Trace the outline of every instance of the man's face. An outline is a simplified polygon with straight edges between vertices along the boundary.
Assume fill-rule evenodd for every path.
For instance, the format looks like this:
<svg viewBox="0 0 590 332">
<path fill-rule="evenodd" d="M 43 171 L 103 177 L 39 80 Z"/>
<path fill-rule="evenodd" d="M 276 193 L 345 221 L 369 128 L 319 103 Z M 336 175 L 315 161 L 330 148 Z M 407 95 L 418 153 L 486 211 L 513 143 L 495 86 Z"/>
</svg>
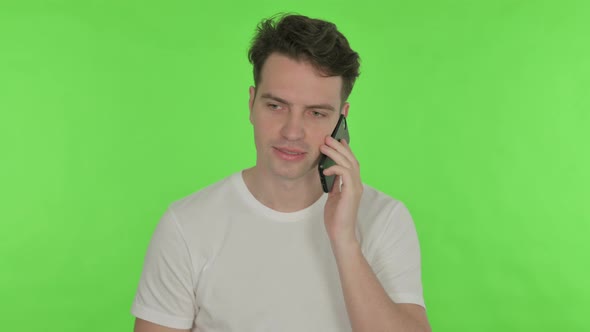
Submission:
<svg viewBox="0 0 590 332">
<path fill-rule="evenodd" d="M 293 60 L 281 54 L 272 53 L 263 65 L 257 90 L 250 86 L 250 120 L 254 128 L 257 157 L 257 167 L 262 174 L 287 180 L 294 180 L 306 177 L 318 177 L 317 166 L 320 154 L 319 148 L 324 142 L 325 136 L 330 135 L 336 124 L 340 114 L 342 77 L 324 77 L 308 62 Z M 349 103 L 343 103 L 341 112 L 346 116 L 348 111 Z"/>
</svg>

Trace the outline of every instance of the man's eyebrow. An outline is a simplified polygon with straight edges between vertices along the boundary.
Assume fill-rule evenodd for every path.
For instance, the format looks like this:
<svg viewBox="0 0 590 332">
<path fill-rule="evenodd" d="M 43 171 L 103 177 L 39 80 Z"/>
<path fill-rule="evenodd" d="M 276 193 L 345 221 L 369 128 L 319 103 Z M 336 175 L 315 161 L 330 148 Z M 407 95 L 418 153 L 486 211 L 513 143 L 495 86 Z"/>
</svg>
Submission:
<svg viewBox="0 0 590 332">
<path fill-rule="evenodd" d="M 270 99 L 287 105 L 291 105 L 291 103 L 286 100 L 268 93 L 261 94 L 261 98 Z M 331 111 L 335 111 L 335 109 L 332 105 L 326 104 L 316 104 L 312 105 L 307 105 L 306 108 L 319 109 L 323 109 Z"/>
<path fill-rule="evenodd" d="M 326 104 L 318 104 L 316 105 L 311 105 L 307 106 L 307 108 L 318 109 L 322 109 L 330 111 L 335 111 L 335 109 L 332 105 Z"/>
<path fill-rule="evenodd" d="M 274 100 L 287 105 L 291 105 L 291 103 L 283 99 L 273 95 L 269 93 L 265 93 L 261 95 L 261 98 L 270 99 Z"/>
</svg>

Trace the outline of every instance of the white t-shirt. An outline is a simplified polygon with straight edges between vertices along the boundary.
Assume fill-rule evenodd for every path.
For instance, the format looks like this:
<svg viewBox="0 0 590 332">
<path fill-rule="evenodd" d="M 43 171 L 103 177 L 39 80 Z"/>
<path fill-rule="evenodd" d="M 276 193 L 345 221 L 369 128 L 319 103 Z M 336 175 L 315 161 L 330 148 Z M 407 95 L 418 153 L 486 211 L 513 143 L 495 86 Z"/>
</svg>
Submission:
<svg viewBox="0 0 590 332">
<path fill-rule="evenodd" d="M 139 318 L 173 328 L 204 332 L 221 331 L 351 331 L 336 263 L 323 222 L 323 209 L 327 198 L 326 194 L 308 208 L 292 213 L 284 213 L 273 210 L 258 202 L 247 188 L 240 172 L 172 204 L 159 223 L 149 245 L 136 297 L 132 306 L 132 314 Z M 365 185 L 358 216 L 358 235 L 364 255 L 389 296 L 397 303 L 412 303 L 424 306 L 422 291 L 420 255 L 418 240 L 411 216 L 403 204 Z"/>
</svg>

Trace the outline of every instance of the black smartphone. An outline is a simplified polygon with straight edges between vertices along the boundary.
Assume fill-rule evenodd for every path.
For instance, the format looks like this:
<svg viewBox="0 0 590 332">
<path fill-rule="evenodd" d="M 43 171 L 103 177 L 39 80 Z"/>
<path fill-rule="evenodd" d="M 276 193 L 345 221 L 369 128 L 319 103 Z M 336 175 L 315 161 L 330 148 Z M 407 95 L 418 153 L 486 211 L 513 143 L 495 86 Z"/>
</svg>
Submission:
<svg viewBox="0 0 590 332">
<path fill-rule="evenodd" d="M 327 193 L 332 189 L 336 177 L 335 175 L 329 176 L 325 176 L 322 171 L 336 164 L 332 159 L 322 153 L 321 155 L 318 166 L 319 173 L 322 187 L 324 192 Z M 350 139 L 349 134 L 346 118 L 341 114 L 336 126 L 331 135 L 334 138 L 340 142 L 343 138 L 348 143 L 350 143 Z"/>
</svg>

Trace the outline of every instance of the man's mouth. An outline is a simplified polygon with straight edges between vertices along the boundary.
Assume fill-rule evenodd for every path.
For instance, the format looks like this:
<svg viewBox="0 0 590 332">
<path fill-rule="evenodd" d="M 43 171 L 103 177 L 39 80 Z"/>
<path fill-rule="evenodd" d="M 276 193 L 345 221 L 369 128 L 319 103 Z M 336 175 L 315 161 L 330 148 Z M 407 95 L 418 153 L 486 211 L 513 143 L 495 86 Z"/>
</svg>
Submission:
<svg viewBox="0 0 590 332">
<path fill-rule="evenodd" d="M 297 156 L 305 154 L 306 152 L 302 150 L 289 148 L 273 147 L 278 151 L 287 155 L 293 156 Z"/>
<path fill-rule="evenodd" d="M 290 155 L 299 155 L 304 153 L 301 152 L 297 152 L 285 150 L 279 149 L 283 152 Z"/>
</svg>

